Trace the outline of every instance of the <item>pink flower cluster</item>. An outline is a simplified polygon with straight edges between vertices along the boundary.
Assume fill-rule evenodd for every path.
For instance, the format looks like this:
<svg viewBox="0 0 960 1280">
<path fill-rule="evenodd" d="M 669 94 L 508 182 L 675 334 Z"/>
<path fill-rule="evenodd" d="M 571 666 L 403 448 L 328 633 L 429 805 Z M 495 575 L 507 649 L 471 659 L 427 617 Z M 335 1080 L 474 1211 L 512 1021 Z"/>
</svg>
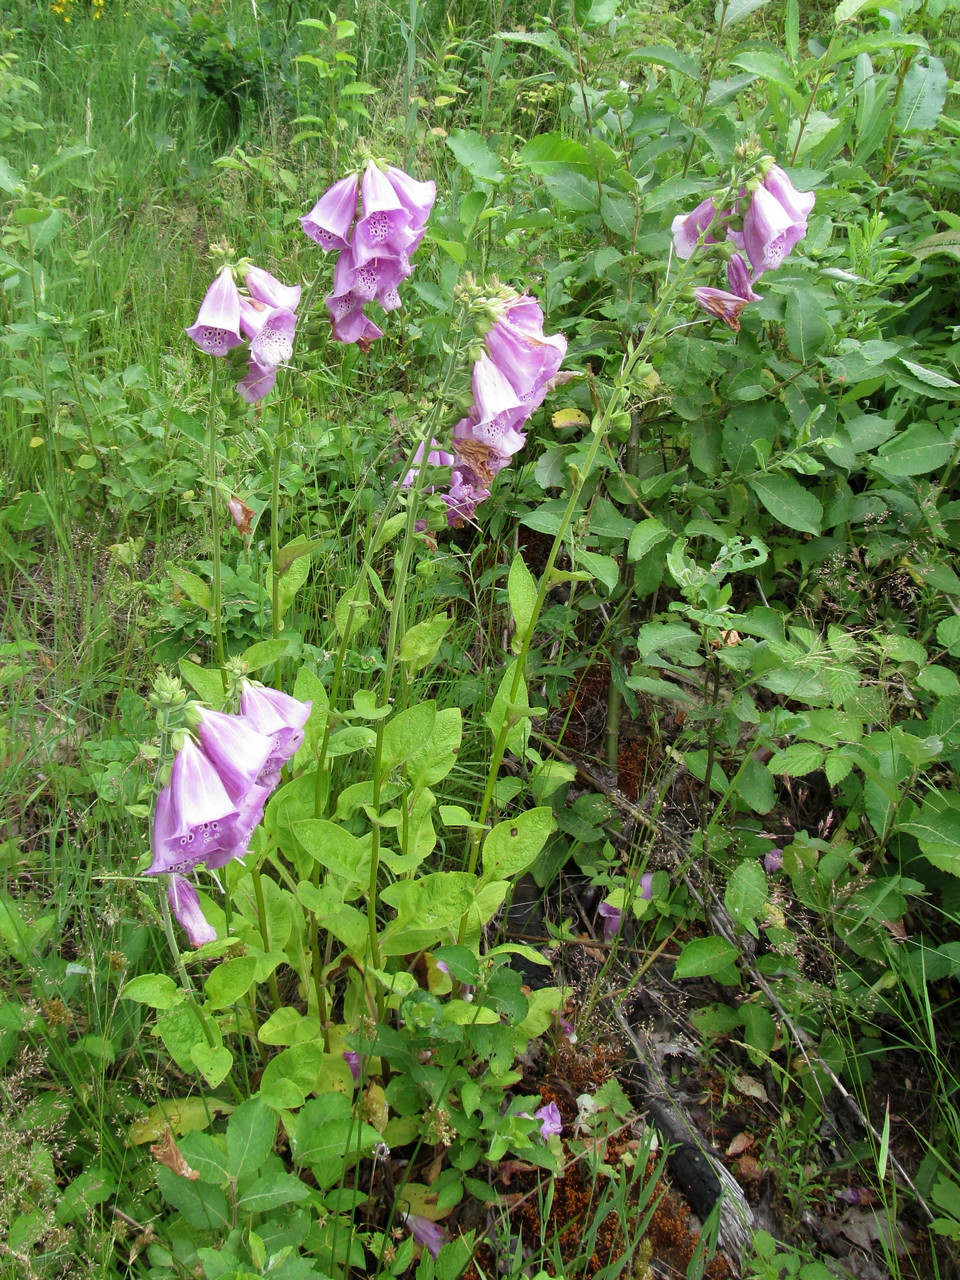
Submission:
<svg viewBox="0 0 960 1280">
<path fill-rule="evenodd" d="M 715 244 L 724 239 L 733 243 L 738 251 L 727 262 L 728 291 L 710 287 L 698 287 L 693 292 L 699 305 L 738 332 L 740 314 L 749 302 L 762 299 L 751 287 L 763 272 L 777 268 L 806 233 L 809 215 L 815 202 L 814 192 L 797 192 L 784 170 L 769 159 L 760 182 L 752 191 L 743 187 L 737 201 L 737 207 L 720 212 L 712 199 L 705 200 L 687 215 L 678 215 L 671 224 L 677 255 L 686 261 L 701 244 Z M 730 223 L 742 217 L 742 230 L 735 230 Z"/>
<path fill-rule="evenodd" d="M 248 375 L 237 384 L 237 392 L 249 403 L 258 402 L 266 396 L 276 382 L 278 367 L 292 358 L 297 309 L 301 294 L 300 286 L 285 286 L 267 271 L 249 265 L 243 270 L 246 293 L 241 293 L 237 285 L 234 268 L 227 264 L 207 290 L 195 323 L 185 331 L 203 352 L 215 356 L 222 356 L 249 339 Z"/>
<path fill-rule="evenodd" d="M 461 527 L 474 516 L 477 505 L 490 497 L 490 483 L 525 443 L 526 436 L 520 429 L 543 401 L 566 353 L 567 341 L 562 335 L 544 335 L 542 310 L 534 297 L 511 292 L 494 303 L 495 320 L 484 337 L 483 350 L 475 363 L 472 376 L 473 404 L 468 414 L 454 427 L 452 446 L 454 453 L 449 493 L 444 495 L 450 527 Z"/>
<path fill-rule="evenodd" d="M 383 332 L 364 313 L 365 305 L 374 300 L 387 312 L 400 306 L 398 287 L 413 271 L 410 258 L 421 242 L 437 191 L 434 181 L 420 182 L 392 165 L 383 170 L 371 159 L 361 178 L 355 173 L 337 182 L 321 197 L 310 213 L 300 219 L 304 232 L 324 250 L 339 250 L 332 291 L 326 300 L 332 323 L 334 341 L 357 343 L 364 352 Z M 361 199 L 361 207 L 357 218 L 358 195 Z"/>
<path fill-rule="evenodd" d="M 199 707 L 198 743 L 188 736 L 174 759 L 170 781 L 157 796 L 152 833 L 152 863 L 145 874 L 171 874 L 169 900 L 193 947 L 215 939 L 216 934 L 202 914 L 195 886 L 183 877 L 202 863 L 212 871 L 245 854 L 254 829 L 261 820 L 268 797 L 279 782 L 282 766 L 294 755 L 304 738 L 303 728 L 313 706 L 278 691 L 245 681 L 241 693 L 241 712 L 238 716 Z"/>
</svg>

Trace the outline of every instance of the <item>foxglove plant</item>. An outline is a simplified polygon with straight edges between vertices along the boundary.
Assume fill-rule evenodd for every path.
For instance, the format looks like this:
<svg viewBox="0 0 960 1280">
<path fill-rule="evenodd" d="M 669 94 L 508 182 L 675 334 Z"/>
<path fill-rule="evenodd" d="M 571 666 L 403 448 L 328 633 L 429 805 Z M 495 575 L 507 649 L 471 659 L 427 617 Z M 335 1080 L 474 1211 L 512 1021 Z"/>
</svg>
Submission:
<svg viewBox="0 0 960 1280">
<path fill-rule="evenodd" d="M 301 298 L 301 286 L 285 286 L 270 273 L 249 263 L 236 267 L 224 266 L 207 292 L 195 323 L 185 331 L 207 355 L 222 356 L 249 339 L 248 375 L 237 384 L 237 391 L 246 402 L 255 403 L 264 398 L 274 386 L 280 365 L 291 359 L 296 322 L 295 312 Z M 242 272 L 247 293 L 241 293 L 236 283 L 235 271 Z"/>
<path fill-rule="evenodd" d="M 472 377 L 473 404 L 468 414 L 454 426 L 452 444 L 455 456 L 449 493 L 445 497 L 450 527 L 461 527 L 474 517 L 476 506 L 490 497 L 490 485 L 495 477 L 525 445 L 526 435 L 520 428 L 543 401 L 565 355 L 567 343 L 563 336 L 543 334 L 544 313 L 532 295 L 519 295 L 509 288 L 500 290 L 495 297 L 479 300 L 485 323 L 482 349 L 475 360 Z"/>
<path fill-rule="evenodd" d="M 171 874 L 169 902 L 192 943 L 210 931 L 203 919 L 195 889 L 185 877 L 202 864 L 214 871 L 248 852 L 250 838 L 262 818 L 266 801 L 279 781 L 281 767 L 293 755 L 303 738 L 303 728 L 313 705 L 245 681 L 241 697 L 242 715 L 233 715 L 198 706 L 188 709 L 188 718 L 195 722 L 199 744 L 187 733 L 174 760 L 169 783 L 157 794 L 152 835 L 152 862 L 145 874 Z"/>
<path fill-rule="evenodd" d="M 364 352 L 383 331 L 365 316 L 364 306 L 374 300 L 387 312 L 400 306 L 399 284 L 412 273 L 410 257 L 422 240 L 436 194 L 435 182 L 420 182 L 394 166 L 381 167 L 370 160 L 361 179 L 356 173 L 338 181 L 324 194 L 309 213 L 300 219 L 304 232 L 325 251 L 339 250 L 331 294 L 326 298 L 335 342 L 356 343 Z M 362 204 L 357 217 L 357 198 Z"/>
<path fill-rule="evenodd" d="M 675 251 L 685 261 L 702 245 L 717 245 L 724 239 L 738 249 L 727 261 L 729 291 L 709 286 L 694 288 L 694 298 L 702 308 L 725 323 L 735 332 L 739 331 L 741 313 L 750 302 L 763 300 L 751 287 L 764 271 L 776 269 L 807 232 L 807 220 L 815 201 L 815 194 L 797 191 L 784 171 L 769 156 L 759 161 L 757 176 L 740 188 L 732 208 L 721 213 L 715 200 L 707 198 L 689 214 L 674 217 L 672 228 Z"/>
</svg>

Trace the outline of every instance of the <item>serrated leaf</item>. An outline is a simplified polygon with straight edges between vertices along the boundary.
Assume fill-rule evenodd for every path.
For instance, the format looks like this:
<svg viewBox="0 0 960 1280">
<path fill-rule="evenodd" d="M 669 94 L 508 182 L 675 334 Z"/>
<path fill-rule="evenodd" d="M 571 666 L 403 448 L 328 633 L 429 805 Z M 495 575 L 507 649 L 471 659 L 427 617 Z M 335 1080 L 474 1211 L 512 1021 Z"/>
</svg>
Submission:
<svg viewBox="0 0 960 1280">
<path fill-rule="evenodd" d="M 823 749 L 812 743 L 799 742 L 792 744 L 782 751 L 777 753 L 769 762 L 767 767 L 772 774 L 793 777 L 804 776 L 820 768 L 824 757 Z"/>
<path fill-rule="evenodd" d="M 496 38 L 504 41 L 531 45 L 547 51 L 559 60 L 572 72 L 576 72 L 577 66 L 572 54 L 561 44 L 558 36 L 553 30 L 538 32 L 496 32 Z"/>
<path fill-rule="evenodd" d="M 498 184 L 503 181 L 505 176 L 496 157 L 481 134 L 470 130 L 456 129 L 446 139 L 446 144 L 462 167 L 473 177 L 479 181 Z"/>
<path fill-rule="evenodd" d="M 946 253 L 960 257 L 960 230 L 950 230 L 928 236 L 911 247 L 909 251 L 920 260 L 935 253 Z"/>
<path fill-rule="evenodd" d="M 948 84 L 948 78 L 945 66 L 939 58 L 929 54 L 916 56 L 910 64 L 899 93 L 896 117 L 896 128 L 901 133 L 917 132 L 933 129 L 937 123 L 946 101 Z"/>
</svg>

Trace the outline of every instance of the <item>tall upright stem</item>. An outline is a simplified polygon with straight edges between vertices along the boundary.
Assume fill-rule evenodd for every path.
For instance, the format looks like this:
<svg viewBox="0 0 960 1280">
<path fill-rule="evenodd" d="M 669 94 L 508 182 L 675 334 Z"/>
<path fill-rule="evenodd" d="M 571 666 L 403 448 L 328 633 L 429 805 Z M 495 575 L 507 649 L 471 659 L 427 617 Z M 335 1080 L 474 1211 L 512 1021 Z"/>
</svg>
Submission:
<svg viewBox="0 0 960 1280">
<path fill-rule="evenodd" d="M 222 587 L 217 455 L 217 434 L 216 427 L 218 400 L 217 393 L 219 367 L 218 358 L 211 358 L 211 376 L 207 418 L 207 475 L 210 498 L 210 507 L 213 569 L 212 580 L 212 607 L 217 657 L 224 693 L 228 687 L 226 668 L 226 658 L 222 627 Z"/>
</svg>

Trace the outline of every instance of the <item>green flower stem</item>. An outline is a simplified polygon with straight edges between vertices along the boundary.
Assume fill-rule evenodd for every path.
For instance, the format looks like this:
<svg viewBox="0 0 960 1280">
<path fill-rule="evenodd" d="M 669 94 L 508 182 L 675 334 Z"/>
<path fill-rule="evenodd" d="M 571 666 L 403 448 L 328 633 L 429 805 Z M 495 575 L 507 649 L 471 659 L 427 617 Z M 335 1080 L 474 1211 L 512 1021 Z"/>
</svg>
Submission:
<svg viewBox="0 0 960 1280">
<path fill-rule="evenodd" d="M 398 659 L 398 648 L 406 620 L 405 598 L 407 581 L 416 535 L 415 528 L 427 459 L 439 416 L 452 380 L 459 353 L 463 324 L 457 326 L 458 339 L 450 353 L 443 382 L 428 418 L 405 464 L 401 477 L 414 470 L 414 480 L 408 492 L 404 536 L 392 583 L 392 606 L 390 612 L 385 666 L 381 684 L 381 693 L 384 701 L 389 700 Z M 380 851 L 380 826 L 374 820 L 371 832 L 371 859 L 367 901 L 367 917 L 372 962 L 375 968 L 381 967 L 378 939 L 377 897 Z M 377 721 L 373 781 L 372 808 L 379 815 L 383 775 L 382 759 L 385 717 Z M 388 504 L 388 510 L 396 502 L 399 489 L 398 483 Z M 422 445 L 422 461 L 417 465 L 416 454 Z M 378 539 L 372 539 L 370 546 L 375 547 Z M 381 998 L 378 992 L 378 1007 Z"/>
<path fill-rule="evenodd" d="M 161 897 L 161 910 L 165 935 L 180 979 L 181 987 L 197 1015 L 208 1047 L 212 1049 L 217 1047 L 217 1041 L 205 1012 L 198 1000 L 195 988 L 190 977 L 186 971 L 174 929 L 167 894 L 163 893 Z M 226 1081 L 238 1104 L 244 1100 L 244 1096 L 229 1074 Z"/>
<path fill-rule="evenodd" d="M 611 422 L 635 393 L 631 376 L 643 362 L 659 332 L 662 324 L 686 285 L 687 276 L 696 269 L 698 255 L 694 254 L 681 265 L 676 277 L 665 288 L 637 345 L 629 350 L 624 360 L 620 376 L 607 403 L 592 424 L 592 439 L 582 466 L 577 472 L 546 562 L 531 615 L 521 637 L 521 645 L 516 661 L 508 702 L 516 704 L 537 624 L 552 585 L 553 571 L 585 486 L 592 473 L 600 448 L 604 445 Z M 516 722 L 507 717 L 496 738 L 490 760 L 476 828 L 472 832 L 466 870 L 469 875 L 475 874 L 480 852 L 480 836 L 486 825 L 497 779 L 506 752 L 509 735 Z M 468 921 L 468 912 L 460 921 L 459 942 L 463 943 Z"/>
<path fill-rule="evenodd" d="M 217 469 L 217 433 L 216 429 L 217 399 L 217 389 L 219 369 L 218 358 L 211 358 L 211 376 L 207 418 L 207 440 L 208 484 L 210 495 L 211 529 L 213 568 L 212 587 L 212 607 L 217 655 L 224 694 L 229 686 L 225 665 L 226 661 L 222 625 L 222 587 L 218 480 Z"/>
<path fill-rule="evenodd" d="M 262 884 L 261 872 L 257 869 L 251 871 L 257 910 L 258 924 L 264 954 L 270 951 L 270 942 Z M 282 1002 L 280 997 L 275 970 L 270 975 L 268 981 L 273 1009 L 276 1012 L 281 1006 Z"/>
</svg>

